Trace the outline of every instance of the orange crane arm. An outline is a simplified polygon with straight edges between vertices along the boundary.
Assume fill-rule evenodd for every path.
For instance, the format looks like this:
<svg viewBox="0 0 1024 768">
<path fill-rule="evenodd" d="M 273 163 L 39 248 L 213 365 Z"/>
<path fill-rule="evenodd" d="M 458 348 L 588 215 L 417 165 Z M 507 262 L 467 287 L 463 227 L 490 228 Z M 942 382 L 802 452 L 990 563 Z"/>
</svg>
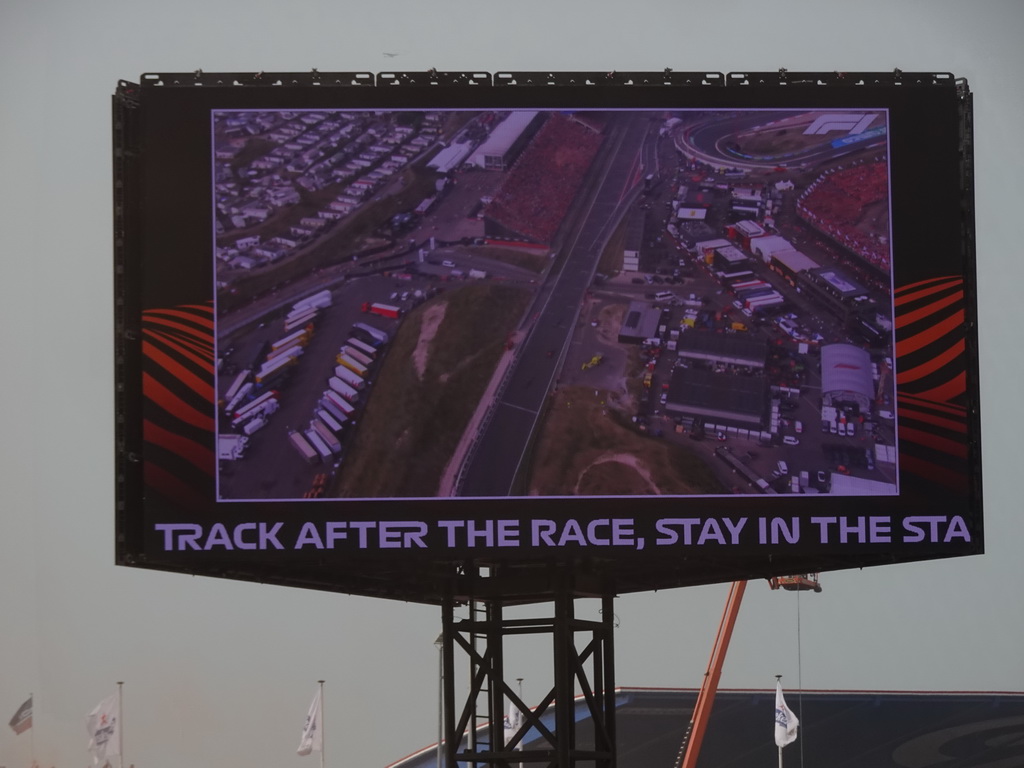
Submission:
<svg viewBox="0 0 1024 768">
<path fill-rule="evenodd" d="M 710 715 L 732 633 L 746 586 L 746 581 L 732 582 L 707 669 L 697 700 L 693 714 L 675 768 L 695 768 L 704 735 Z"/>
</svg>

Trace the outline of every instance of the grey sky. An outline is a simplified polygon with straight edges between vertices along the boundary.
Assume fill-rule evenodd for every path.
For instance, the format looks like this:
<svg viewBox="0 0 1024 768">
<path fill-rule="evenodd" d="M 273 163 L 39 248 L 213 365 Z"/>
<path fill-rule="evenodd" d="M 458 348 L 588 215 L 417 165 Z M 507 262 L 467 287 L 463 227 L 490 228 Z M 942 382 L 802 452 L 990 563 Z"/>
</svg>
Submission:
<svg viewBox="0 0 1024 768">
<path fill-rule="evenodd" d="M 823 689 L 1024 690 L 1024 617 L 1018 594 L 1024 579 L 1024 511 L 1018 491 L 1024 361 L 1012 309 L 1020 306 L 1024 93 L 1020 83 L 1024 5 L 1018 2 L 810 2 L 806 0 L 601 3 L 577 1 L 505 4 L 437 2 L 300 3 L 8 0 L 0 6 L 0 214 L 3 248 L 0 312 L 3 330 L 0 553 L 0 716 L 4 724 L 30 692 L 36 694 L 35 728 L 20 736 L 0 729 L 0 766 L 28 766 L 32 743 L 41 765 L 76 768 L 87 765 L 85 715 L 124 680 L 126 757 L 140 768 L 239 766 L 258 768 L 313 765 L 294 754 L 317 679 L 326 679 L 326 764 L 379 768 L 431 742 L 436 736 L 438 610 L 421 606 L 113 567 L 113 413 L 110 98 L 118 79 L 136 80 L 142 72 L 348 70 L 708 70 L 947 71 L 968 79 L 975 94 L 977 218 L 987 556 L 824 575 L 825 592 L 800 596 L 800 659 L 797 653 L 797 597 L 754 582 L 749 588 L 723 674 L 723 686 L 770 688 L 779 673 L 787 686 Z M 700 682 L 728 587 L 721 585 L 619 599 L 616 670 L 620 686 L 696 687 Z M 510 677 L 523 677 L 528 702 L 547 691 L 550 664 L 526 647 L 505 661 Z"/>
</svg>

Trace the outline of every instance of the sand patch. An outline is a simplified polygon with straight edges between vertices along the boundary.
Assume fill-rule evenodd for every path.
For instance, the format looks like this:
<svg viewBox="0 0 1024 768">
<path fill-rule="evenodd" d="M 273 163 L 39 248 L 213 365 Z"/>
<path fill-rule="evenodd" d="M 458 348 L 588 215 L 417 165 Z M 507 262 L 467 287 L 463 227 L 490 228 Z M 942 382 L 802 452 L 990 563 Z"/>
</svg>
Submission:
<svg viewBox="0 0 1024 768">
<path fill-rule="evenodd" d="M 421 318 L 420 334 L 415 348 L 412 355 L 413 364 L 418 377 L 422 380 L 429 356 L 430 345 L 445 315 L 447 304 L 443 301 L 426 309 Z"/>
<path fill-rule="evenodd" d="M 593 477 L 587 477 L 599 465 L 611 463 L 622 465 L 632 471 L 632 483 L 625 475 L 615 478 L 619 483 L 625 480 L 627 485 L 634 487 L 628 489 L 629 495 L 658 495 L 662 493 L 653 479 L 647 466 L 637 457 L 631 454 L 623 453 L 606 453 L 599 457 L 580 472 L 574 492 L 580 495 L 585 479 L 590 485 L 593 481 Z M 623 493 L 627 490 L 623 488 L 618 490 L 618 493 Z M 637 479 L 643 482 L 637 484 Z M 589 489 L 591 493 L 594 489 Z"/>
</svg>

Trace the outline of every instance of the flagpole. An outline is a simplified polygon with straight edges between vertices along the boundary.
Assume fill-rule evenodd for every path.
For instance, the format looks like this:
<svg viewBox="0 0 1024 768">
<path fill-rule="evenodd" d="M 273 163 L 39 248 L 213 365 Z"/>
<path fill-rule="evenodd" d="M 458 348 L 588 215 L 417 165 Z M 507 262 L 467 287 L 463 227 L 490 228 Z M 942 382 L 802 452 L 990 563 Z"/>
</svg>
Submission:
<svg viewBox="0 0 1024 768">
<path fill-rule="evenodd" d="M 117 681 L 118 691 L 118 715 L 119 721 L 117 724 L 119 743 L 118 754 L 119 752 L 119 764 L 120 768 L 124 768 L 123 750 L 123 735 L 124 731 L 123 724 L 124 711 L 123 704 L 123 681 Z"/>
<path fill-rule="evenodd" d="M 444 637 L 443 630 L 438 636 L 434 642 L 439 654 L 438 673 L 438 732 L 436 762 L 436 768 L 443 768 L 443 747 L 444 733 L 443 729 L 444 715 L 444 668 L 443 659 Z"/>
<path fill-rule="evenodd" d="M 325 735 L 324 730 L 325 723 L 324 694 L 324 680 L 320 680 L 318 681 L 320 688 L 320 735 L 321 743 L 320 758 L 321 768 L 324 768 L 325 763 L 324 750 Z"/>
<path fill-rule="evenodd" d="M 523 696 L 522 686 L 523 678 L 517 678 L 518 688 L 518 694 L 521 701 Z M 521 751 L 524 749 L 525 733 L 516 747 L 517 751 Z M 521 760 L 518 764 L 518 768 L 524 768 L 524 764 Z M 523 717 L 523 713 L 520 711 L 520 717 Z"/>
<path fill-rule="evenodd" d="M 778 746 L 778 768 L 783 768 L 783 759 L 782 746 Z M 782 674 L 775 675 L 777 682 L 777 686 L 781 684 L 781 680 Z"/>
<path fill-rule="evenodd" d="M 34 697 L 34 693 L 30 693 L 30 699 L 32 711 L 32 721 L 30 746 L 32 762 L 34 765 L 36 761 L 35 748 L 35 741 L 34 737 L 36 720 L 35 716 L 36 704 Z"/>
</svg>

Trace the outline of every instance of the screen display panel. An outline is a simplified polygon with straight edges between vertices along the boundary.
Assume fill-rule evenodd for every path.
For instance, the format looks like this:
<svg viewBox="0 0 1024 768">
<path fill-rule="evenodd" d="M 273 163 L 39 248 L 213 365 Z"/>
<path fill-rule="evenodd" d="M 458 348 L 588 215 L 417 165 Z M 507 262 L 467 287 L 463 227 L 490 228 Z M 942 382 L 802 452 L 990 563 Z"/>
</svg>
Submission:
<svg viewBox="0 0 1024 768">
<path fill-rule="evenodd" d="M 495 571 L 491 588 L 514 599 L 545 594 L 538 566 L 567 571 L 612 592 L 976 553 L 982 550 L 973 260 L 968 168 L 969 93 L 948 77 L 913 82 L 767 83 L 731 76 L 717 85 L 492 85 L 484 83 L 373 85 L 245 84 L 206 74 L 202 86 L 149 75 L 140 87 L 123 84 L 115 98 L 115 136 L 119 323 L 119 562 L 432 602 L 481 565 Z"/>
</svg>

